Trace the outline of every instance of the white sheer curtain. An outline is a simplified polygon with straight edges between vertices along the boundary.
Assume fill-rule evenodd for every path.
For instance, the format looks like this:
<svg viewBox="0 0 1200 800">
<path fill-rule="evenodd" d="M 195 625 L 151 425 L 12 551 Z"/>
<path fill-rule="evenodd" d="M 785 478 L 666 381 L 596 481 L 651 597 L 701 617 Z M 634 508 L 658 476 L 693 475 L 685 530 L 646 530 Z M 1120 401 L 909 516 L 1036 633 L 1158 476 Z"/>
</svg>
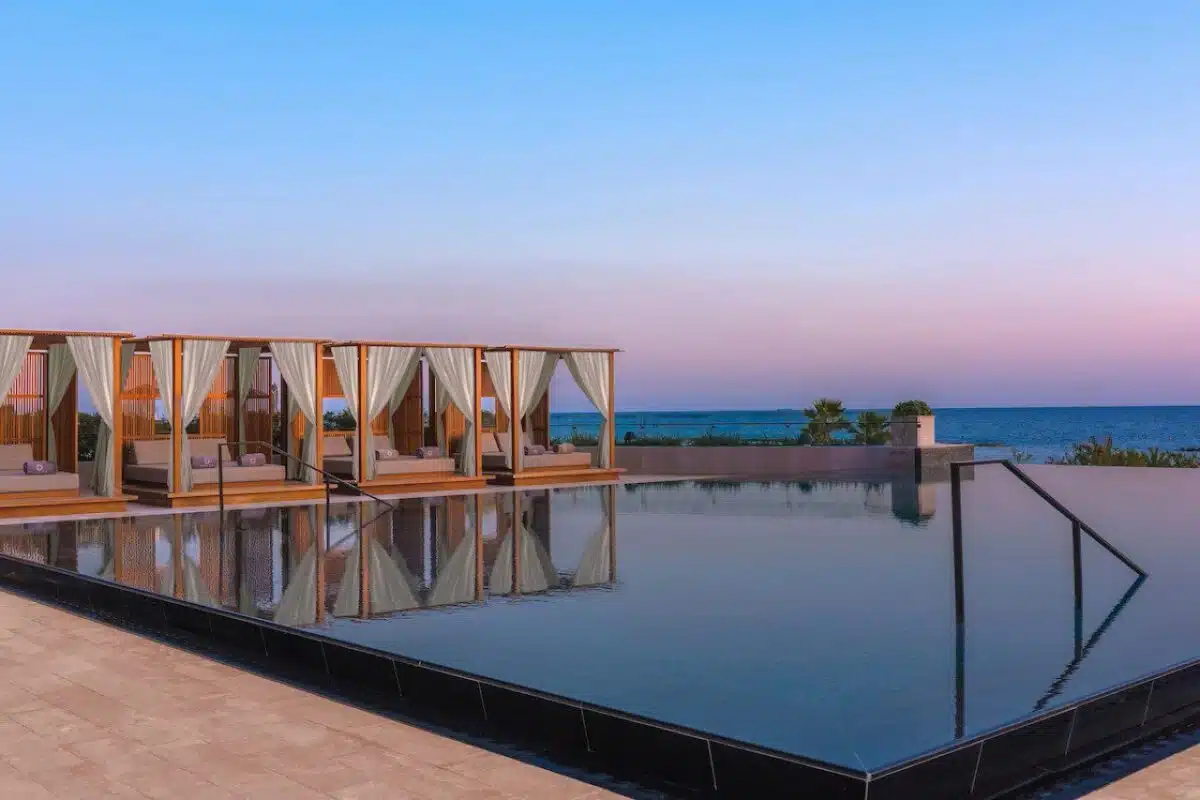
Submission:
<svg viewBox="0 0 1200 800">
<path fill-rule="evenodd" d="M 288 582 L 283 591 L 275 612 L 273 620 L 276 624 L 292 627 L 298 627 L 314 624 L 316 620 L 317 590 L 316 586 L 317 550 L 316 546 L 310 546 L 296 567 L 288 576 Z"/>
<path fill-rule="evenodd" d="M 168 423 L 173 419 L 173 393 L 174 373 L 173 342 L 169 340 L 151 340 L 149 345 L 155 384 L 156 384 L 160 401 L 163 407 Z M 174 447 L 167 448 L 168 459 L 167 466 L 167 485 L 168 491 L 173 491 L 173 469 Z"/>
<path fill-rule="evenodd" d="M 33 337 L 28 335 L 0 335 L 0 404 L 2 404 L 23 366 L 26 355 L 33 341 Z"/>
<path fill-rule="evenodd" d="M 133 342 L 124 342 L 121 344 L 120 363 L 120 386 L 123 391 L 125 388 L 130 370 L 132 366 L 136 347 Z"/>
<path fill-rule="evenodd" d="M 47 398 L 47 412 L 46 416 L 47 434 L 47 460 L 57 461 L 57 445 L 55 431 L 51 418 L 61 405 L 76 370 L 74 361 L 68 346 L 64 343 L 51 345 L 48 349 L 47 380 L 46 390 Z"/>
<path fill-rule="evenodd" d="M 415 580 L 406 568 L 396 563 L 383 545 L 375 537 L 359 533 L 345 560 L 346 567 L 335 601 L 333 616 L 346 617 L 360 614 L 360 565 L 362 541 L 367 540 L 368 605 L 370 614 L 386 614 L 420 607 Z"/>
<path fill-rule="evenodd" d="M 496 394 L 499 407 L 509 419 L 513 419 L 511 404 L 512 385 L 511 354 L 507 351 L 486 351 L 485 356 L 485 361 Z M 511 452 L 506 452 L 511 448 L 504 448 L 506 466 L 513 468 L 513 457 Z M 511 429 L 507 435 L 511 435 Z"/>
<path fill-rule="evenodd" d="M 568 367 L 575 381 L 587 398 L 599 411 L 602 419 L 599 431 L 599 444 L 600 466 L 607 468 L 611 466 L 612 457 L 608 432 L 610 405 L 612 394 L 609 372 L 609 360 L 613 354 L 605 352 L 569 352 L 564 355 Z"/>
<path fill-rule="evenodd" d="M 184 340 L 182 358 L 181 431 L 181 475 L 182 491 L 190 491 L 193 486 L 189 440 L 185 429 L 198 415 L 224 361 L 230 342 L 222 340 L 190 340 Z M 218 454 L 218 458 L 225 458 L 228 454 L 223 448 Z"/>
<path fill-rule="evenodd" d="M 611 550 L 610 542 L 613 525 L 609 513 L 608 496 L 615 490 L 612 486 L 600 487 L 599 495 L 602 517 L 601 525 L 589 540 L 575 574 L 574 586 L 588 586 L 602 584 L 612 579 Z"/>
<path fill-rule="evenodd" d="M 364 429 L 367 435 L 364 440 L 367 459 L 367 479 L 376 478 L 376 453 L 370 439 L 370 422 L 388 407 L 393 397 L 400 391 L 406 392 L 420 363 L 420 347 L 369 346 L 367 353 L 366 385 L 363 390 L 366 396 L 367 418 Z M 389 428 L 390 445 L 395 446 L 394 432 L 389 418 Z"/>
<path fill-rule="evenodd" d="M 355 479 L 359 478 L 358 457 L 359 447 L 368 447 L 370 443 L 369 432 L 365 431 L 363 423 L 358 417 L 359 374 L 358 369 L 358 348 L 354 345 L 331 347 L 332 355 L 336 370 L 349 411 L 356 424 L 356 436 L 358 444 L 354 449 L 354 457 L 352 461 L 352 474 Z"/>
<path fill-rule="evenodd" d="M 270 348 L 283 380 L 287 383 L 289 390 L 288 394 L 306 421 L 302 459 L 307 464 L 312 464 L 315 458 L 316 436 L 324 432 L 318 428 L 320 403 L 316 395 L 316 344 L 312 342 L 270 342 Z M 315 483 L 319 482 L 319 474 L 302 465 L 296 473 L 300 480 Z M 285 426 L 290 422 L 290 418 L 284 422 Z"/>
<path fill-rule="evenodd" d="M 465 430 L 462 442 L 462 472 L 466 475 L 475 475 L 475 432 L 474 428 L 475 368 L 475 348 L 449 348 L 437 347 L 425 349 L 430 367 L 437 379 L 439 385 L 444 387 L 446 397 L 465 417 Z"/>
<path fill-rule="evenodd" d="M 67 343 L 79 374 L 101 419 L 101 424 L 98 431 L 91 487 L 98 496 L 112 497 L 117 493 L 114 484 L 112 449 L 113 445 L 114 387 L 116 365 L 113 361 L 113 339 L 105 337 L 67 336 Z"/>
<path fill-rule="evenodd" d="M 247 440 L 246 407 L 259 368 L 261 352 L 261 347 L 242 347 L 237 349 L 237 396 L 238 438 L 243 442 Z M 246 449 L 243 444 L 239 451 L 244 453 Z"/>
<path fill-rule="evenodd" d="M 526 428 L 526 420 L 547 390 L 559 358 L 559 353 L 523 350 L 518 352 L 518 368 L 519 408 L 514 416 L 519 416 L 522 430 Z M 517 469 L 519 469 L 523 458 L 523 445 L 525 438 L 521 436 L 514 457 Z"/>
</svg>

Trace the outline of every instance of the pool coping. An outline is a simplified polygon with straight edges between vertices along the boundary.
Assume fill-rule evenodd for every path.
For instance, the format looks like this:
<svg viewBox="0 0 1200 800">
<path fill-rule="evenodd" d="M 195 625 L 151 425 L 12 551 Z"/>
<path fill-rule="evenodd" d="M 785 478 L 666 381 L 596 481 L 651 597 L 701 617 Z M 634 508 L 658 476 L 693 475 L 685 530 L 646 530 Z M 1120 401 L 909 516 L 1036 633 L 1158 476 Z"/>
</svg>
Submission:
<svg viewBox="0 0 1200 800">
<path fill-rule="evenodd" d="M 302 681 L 345 701 L 388 710 L 472 736 L 483 736 L 533 751 L 556 762 L 692 796 L 780 796 L 800 790 L 807 796 L 885 800 L 997 797 L 1048 778 L 1200 716 L 1200 659 L 1191 660 L 876 771 L 859 771 L 750 744 L 325 636 L 7 555 L 0 555 L 0 583 L 128 628 L 166 636 L 173 641 L 247 660 L 270 675 Z"/>
</svg>

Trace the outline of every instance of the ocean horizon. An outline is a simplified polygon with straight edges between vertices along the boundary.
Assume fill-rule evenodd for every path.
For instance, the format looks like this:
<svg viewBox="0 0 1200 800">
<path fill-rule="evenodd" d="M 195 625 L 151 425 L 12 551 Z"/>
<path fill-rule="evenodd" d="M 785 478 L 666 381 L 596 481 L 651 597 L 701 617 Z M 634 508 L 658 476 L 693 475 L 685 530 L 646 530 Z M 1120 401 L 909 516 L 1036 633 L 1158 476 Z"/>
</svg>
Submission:
<svg viewBox="0 0 1200 800">
<path fill-rule="evenodd" d="M 1111 437 L 1116 446 L 1143 449 L 1154 447 L 1167 451 L 1200 449 L 1200 405 L 1151 405 L 1143 406 L 1033 406 L 934 408 L 936 437 L 939 442 L 975 444 L 978 457 L 1011 457 L 1015 451 L 1039 462 L 1064 456 L 1073 445 L 1090 439 Z M 617 411 L 617 441 L 623 440 L 626 434 L 688 438 L 710 433 L 760 438 L 780 438 L 797 435 L 806 423 L 801 409 L 760 409 Z M 563 437 L 573 433 L 594 433 L 599 429 L 600 415 L 594 412 L 560 412 L 551 414 L 551 435 Z M 890 413 L 890 408 L 847 409 L 849 419 L 866 410 Z"/>
</svg>

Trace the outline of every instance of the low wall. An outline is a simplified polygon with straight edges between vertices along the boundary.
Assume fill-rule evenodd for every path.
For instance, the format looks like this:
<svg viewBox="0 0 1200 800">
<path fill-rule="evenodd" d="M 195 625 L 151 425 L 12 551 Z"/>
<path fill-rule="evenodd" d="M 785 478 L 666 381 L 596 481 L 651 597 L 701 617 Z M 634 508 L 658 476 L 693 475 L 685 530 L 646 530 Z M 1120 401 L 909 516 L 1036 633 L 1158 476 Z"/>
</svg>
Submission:
<svg viewBox="0 0 1200 800">
<path fill-rule="evenodd" d="M 889 446 L 746 446 L 713 447 L 662 446 L 617 446 L 616 466 L 634 474 L 659 475 L 725 475 L 775 477 L 810 474 L 818 475 L 839 474 L 904 475 L 935 478 L 948 471 L 949 462 L 973 458 L 974 447 L 970 445 L 937 445 L 927 448 L 905 448 Z M 594 453 L 596 448 L 580 448 Z"/>
</svg>

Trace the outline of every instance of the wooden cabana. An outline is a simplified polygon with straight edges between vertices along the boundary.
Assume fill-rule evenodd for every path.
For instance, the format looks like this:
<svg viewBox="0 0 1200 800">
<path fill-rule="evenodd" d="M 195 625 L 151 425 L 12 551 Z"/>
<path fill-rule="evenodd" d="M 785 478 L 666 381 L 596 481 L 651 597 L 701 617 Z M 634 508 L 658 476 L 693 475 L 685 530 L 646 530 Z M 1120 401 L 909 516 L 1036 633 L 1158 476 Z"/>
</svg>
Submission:
<svg viewBox="0 0 1200 800">
<path fill-rule="evenodd" d="M 119 412 L 120 381 L 130 350 L 121 346 L 128 333 L 31 330 L 1 330 L 0 335 L 0 518 L 125 511 L 128 498 L 121 491 L 122 416 Z M 94 458 L 83 472 L 86 479 L 81 481 L 79 447 L 78 385 L 83 384 L 99 418 Z"/>
<path fill-rule="evenodd" d="M 504 485 L 526 485 L 567 482 L 591 482 L 616 480 L 624 470 L 615 467 L 615 357 L 618 350 L 610 348 L 563 348 L 511 346 L 491 348 L 484 353 L 489 386 L 494 388 L 497 408 L 495 431 L 482 437 L 482 465 L 495 482 Z M 559 361 L 565 361 L 577 385 L 602 416 L 595 454 L 568 444 L 552 445 L 549 431 L 550 384 Z"/>
<path fill-rule="evenodd" d="M 147 503 L 171 507 L 217 505 L 219 479 L 223 480 L 226 505 L 312 499 L 324 496 L 322 475 L 309 466 L 322 464 L 321 409 L 323 370 L 323 341 L 315 339 L 205 336 L 165 334 L 129 340 L 134 352 L 123 400 L 127 419 L 124 475 L 126 491 Z M 285 458 L 272 447 L 290 454 Z"/>
<path fill-rule="evenodd" d="M 323 468 L 374 494 L 480 488 L 488 482 L 480 467 L 482 345 L 465 345 L 364 341 L 346 341 L 326 345 L 324 397 L 343 397 L 356 425 L 352 432 L 325 432 Z"/>
</svg>

